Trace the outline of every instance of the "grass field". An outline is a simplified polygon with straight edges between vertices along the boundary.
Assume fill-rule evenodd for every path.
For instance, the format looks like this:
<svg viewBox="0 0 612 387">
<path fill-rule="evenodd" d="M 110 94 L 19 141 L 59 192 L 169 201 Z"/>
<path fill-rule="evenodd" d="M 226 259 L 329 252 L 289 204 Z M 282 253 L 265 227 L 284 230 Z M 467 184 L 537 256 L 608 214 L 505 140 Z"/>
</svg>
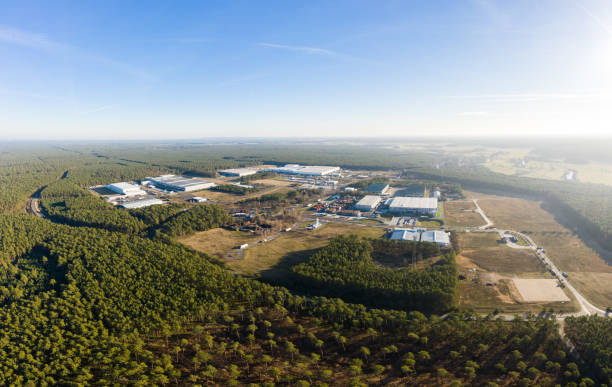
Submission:
<svg viewBox="0 0 612 387">
<path fill-rule="evenodd" d="M 524 303 L 512 282 L 511 278 L 552 279 L 550 275 L 539 261 L 532 250 L 513 249 L 500 242 L 498 233 L 471 232 L 469 233 L 458 233 L 458 239 L 461 246 L 461 253 L 457 257 L 460 275 L 465 278 L 459 282 L 459 307 L 466 308 L 473 308 L 480 312 L 487 312 L 497 309 L 509 312 L 531 312 L 538 313 L 544 308 L 552 308 L 557 311 L 577 311 L 576 301 L 569 295 L 572 302 L 566 303 L 557 302 L 547 303 Z M 496 284 L 488 287 L 487 283 Z"/>
<path fill-rule="evenodd" d="M 228 262 L 228 266 L 236 272 L 246 275 L 253 275 L 260 274 L 264 277 L 273 278 L 283 274 L 289 267 L 305 259 L 318 249 L 328 244 L 330 240 L 338 235 L 344 235 L 353 234 L 368 237 L 381 237 L 384 233 L 384 229 L 380 227 L 371 227 L 349 224 L 329 223 L 313 231 L 309 231 L 297 229 L 281 235 L 268 243 L 258 245 L 245 251 L 243 260 Z"/>
<path fill-rule="evenodd" d="M 501 312 L 516 313 L 528 313 L 526 312 L 539 313 L 544 307 L 547 311 L 552 308 L 556 312 L 573 312 L 578 310 L 577 302 L 570 292 L 565 291 L 565 294 L 569 297 L 571 301 L 567 303 L 556 302 L 550 303 L 517 303 L 513 297 L 513 290 L 510 289 L 509 280 L 505 281 L 499 281 L 498 285 L 493 287 L 487 286 L 473 280 L 467 279 L 459 281 L 459 295 L 458 304 L 459 308 L 469 308 L 479 312 L 485 313 L 497 310 Z"/>
<path fill-rule="evenodd" d="M 496 227 L 507 228 L 525 232 L 539 245 L 543 246 L 546 250 L 548 255 L 562 271 L 573 273 L 570 282 L 590 301 L 596 305 L 602 307 L 610 306 L 612 299 L 612 268 L 594 251 L 584 244 L 580 238 L 571 231 L 559 224 L 551 214 L 541 208 L 541 203 L 523 199 L 503 197 L 493 197 L 489 195 L 482 195 L 483 199 L 479 200 L 479 204 L 490 219 L 494 222 Z"/>
<path fill-rule="evenodd" d="M 190 236 L 179 238 L 178 241 L 196 250 L 204 252 L 214 257 L 224 260 L 229 252 L 231 252 L 235 247 L 245 243 L 255 243 L 262 238 L 247 232 L 235 231 L 230 231 L 222 228 L 218 228 L 202 232 L 198 232 Z"/>
<path fill-rule="evenodd" d="M 498 233 L 470 232 L 472 233 L 457 233 L 461 249 L 461 256 L 486 271 L 500 273 L 507 275 L 517 275 L 522 273 L 541 272 L 546 271 L 532 250 L 522 249 L 513 249 L 500 242 Z"/>
<path fill-rule="evenodd" d="M 478 226 L 485 224 L 482 218 L 478 213 L 474 212 L 475 207 L 472 201 L 448 201 L 444 203 L 444 209 L 445 223 L 449 226 L 469 226 L 467 227 Z"/>
</svg>

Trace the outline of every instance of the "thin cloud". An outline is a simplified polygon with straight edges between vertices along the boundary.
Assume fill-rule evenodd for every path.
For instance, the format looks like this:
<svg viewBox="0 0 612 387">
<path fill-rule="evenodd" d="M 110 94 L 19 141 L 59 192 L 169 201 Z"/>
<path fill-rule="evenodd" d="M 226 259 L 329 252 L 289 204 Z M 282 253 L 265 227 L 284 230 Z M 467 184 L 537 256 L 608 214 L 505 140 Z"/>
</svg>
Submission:
<svg viewBox="0 0 612 387">
<path fill-rule="evenodd" d="M 0 27 L 0 42 L 47 52 L 51 54 L 66 56 L 74 59 L 87 61 L 99 64 L 108 68 L 113 69 L 148 81 L 152 81 L 157 78 L 147 71 L 131 65 L 97 54 L 85 52 L 74 46 L 54 41 L 41 34 L 38 34 L 19 29 L 6 27 Z"/>
<path fill-rule="evenodd" d="M 0 27 L 0 42 L 36 49 L 54 53 L 69 52 L 75 49 L 71 46 L 53 41 L 41 34 L 37 34 L 18 29 L 5 27 Z"/>
<path fill-rule="evenodd" d="M 581 10 L 592 20 L 600 27 L 609 35 L 612 36 L 612 27 L 604 22 L 604 21 L 582 4 L 578 2 L 575 2 L 576 6 Z"/>
<path fill-rule="evenodd" d="M 472 95 L 458 95 L 442 96 L 439 98 L 448 99 L 471 100 L 486 102 L 530 102 L 554 100 L 594 99 L 605 98 L 607 95 L 603 94 L 589 93 L 525 93 L 523 94 L 494 94 Z"/>
<path fill-rule="evenodd" d="M 505 27 L 509 27 L 511 25 L 510 21 L 510 17 L 503 11 L 499 8 L 495 2 L 490 0 L 474 0 L 473 3 L 475 3 L 494 23 Z"/>
<path fill-rule="evenodd" d="M 88 110 L 78 113 L 81 115 L 85 115 L 99 112 L 111 109 L 115 106 L 112 105 L 104 105 Z"/>
<path fill-rule="evenodd" d="M 475 117 L 488 115 L 488 113 L 484 111 L 467 111 L 465 112 L 461 112 L 460 111 L 459 116 L 471 117 Z"/>
<path fill-rule="evenodd" d="M 292 51 L 296 52 L 300 52 L 312 55 L 335 56 L 335 57 L 339 56 L 343 56 L 343 55 L 331 50 L 316 47 L 304 46 L 300 46 L 286 45 L 271 43 L 262 42 L 258 44 L 259 46 Z"/>
</svg>

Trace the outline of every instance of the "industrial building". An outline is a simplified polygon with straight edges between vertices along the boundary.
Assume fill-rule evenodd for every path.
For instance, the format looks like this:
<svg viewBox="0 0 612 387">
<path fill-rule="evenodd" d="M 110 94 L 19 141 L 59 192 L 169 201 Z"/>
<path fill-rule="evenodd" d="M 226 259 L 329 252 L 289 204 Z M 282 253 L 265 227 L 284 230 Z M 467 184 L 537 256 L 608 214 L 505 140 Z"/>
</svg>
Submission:
<svg viewBox="0 0 612 387">
<path fill-rule="evenodd" d="M 382 183 L 384 184 L 370 184 L 365 190 L 366 192 L 373 193 L 379 195 L 384 195 L 388 193 L 390 188 L 391 187 L 387 184 Z"/>
<path fill-rule="evenodd" d="M 366 195 L 354 205 L 354 209 L 362 211 L 370 211 L 375 209 L 381 201 L 381 199 L 379 196 L 371 195 Z"/>
<path fill-rule="evenodd" d="M 395 213 L 436 216 L 438 209 L 438 202 L 437 198 L 411 197 L 395 197 L 385 202 L 389 207 L 389 211 Z"/>
<path fill-rule="evenodd" d="M 450 234 L 447 232 L 436 230 L 430 230 L 430 231 L 419 229 L 415 230 L 409 229 L 395 229 L 390 236 L 390 240 L 417 241 L 435 243 L 442 247 L 446 247 L 450 245 Z"/>
<path fill-rule="evenodd" d="M 340 167 L 326 166 L 304 166 L 297 164 L 286 164 L 285 166 L 279 167 L 269 168 L 264 171 L 277 173 L 282 174 L 300 175 L 309 176 L 323 176 L 332 174 L 336 172 L 340 171 Z"/>
<path fill-rule="evenodd" d="M 121 195 L 130 196 L 145 195 L 146 192 L 142 190 L 139 186 L 125 182 L 118 182 L 120 183 L 107 184 L 106 188 Z"/>
<path fill-rule="evenodd" d="M 164 175 L 150 179 L 156 187 L 166 190 L 187 192 L 190 191 L 196 191 L 210 188 L 216 186 L 216 184 L 211 182 L 202 180 L 169 174 L 170 175 Z"/>
<path fill-rule="evenodd" d="M 149 198 L 151 199 L 147 199 L 130 202 L 121 204 L 120 206 L 124 208 L 129 209 L 141 208 L 159 204 L 163 204 L 163 201 L 159 199 L 155 198 Z"/>
<path fill-rule="evenodd" d="M 226 177 L 240 177 L 252 175 L 257 173 L 260 170 L 253 168 L 234 168 L 236 169 L 231 169 L 221 170 L 217 172 L 219 174 Z"/>
</svg>

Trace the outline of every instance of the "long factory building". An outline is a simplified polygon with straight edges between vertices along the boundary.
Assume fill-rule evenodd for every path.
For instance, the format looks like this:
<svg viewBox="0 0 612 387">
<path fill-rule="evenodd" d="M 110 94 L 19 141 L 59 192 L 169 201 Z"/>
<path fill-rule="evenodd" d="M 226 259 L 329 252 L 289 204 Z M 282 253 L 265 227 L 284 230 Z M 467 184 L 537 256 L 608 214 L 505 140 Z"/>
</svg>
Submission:
<svg viewBox="0 0 612 387">
<path fill-rule="evenodd" d="M 395 197 L 390 199 L 385 203 L 389 208 L 389 212 L 395 213 L 406 214 L 425 215 L 436 216 L 438 209 L 438 199 L 434 197 L 423 198 L 425 197 Z"/>
<path fill-rule="evenodd" d="M 159 199 L 155 198 L 150 198 L 148 199 L 139 200 L 135 201 L 121 204 L 120 206 L 124 208 L 129 209 L 141 208 L 159 204 L 163 204 L 163 201 Z"/>
<path fill-rule="evenodd" d="M 131 196 L 146 195 L 146 192 L 142 190 L 139 186 L 125 182 L 118 182 L 120 183 L 107 184 L 106 188 L 118 194 L 127 196 Z"/>
<path fill-rule="evenodd" d="M 281 167 L 268 168 L 264 171 L 267 171 L 282 174 L 300 175 L 307 176 L 324 176 L 332 174 L 340 171 L 341 167 L 331 166 L 304 166 L 297 164 L 287 164 Z"/>
<path fill-rule="evenodd" d="M 169 174 L 148 179 L 157 187 L 165 190 L 185 192 L 202 190 L 214 187 L 216 184 L 212 182 L 191 178 Z"/>
<path fill-rule="evenodd" d="M 257 173 L 259 170 L 255 168 L 234 168 L 232 169 L 221 170 L 217 172 L 217 173 L 223 176 L 230 177 L 240 177 L 252 175 Z"/>
</svg>

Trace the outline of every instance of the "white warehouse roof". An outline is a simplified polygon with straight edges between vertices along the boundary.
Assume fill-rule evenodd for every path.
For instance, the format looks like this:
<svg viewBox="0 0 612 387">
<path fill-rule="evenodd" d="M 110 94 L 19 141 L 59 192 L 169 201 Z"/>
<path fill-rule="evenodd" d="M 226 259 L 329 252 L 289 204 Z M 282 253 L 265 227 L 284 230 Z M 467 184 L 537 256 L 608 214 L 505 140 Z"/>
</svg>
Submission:
<svg viewBox="0 0 612 387">
<path fill-rule="evenodd" d="M 419 241 L 420 233 L 419 231 L 413 230 L 399 229 L 395 229 L 391 235 L 390 238 L 392 240 L 416 241 Z"/>
<path fill-rule="evenodd" d="M 393 208 L 400 209 L 432 209 L 437 208 L 438 204 L 437 198 L 433 197 L 434 198 L 429 197 L 425 198 L 423 197 L 394 197 L 387 203 L 392 210 Z"/>
<path fill-rule="evenodd" d="M 366 195 L 360 200 L 356 203 L 355 208 L 372 209 L 374 208 L 380 203 L 381 199 L 379 196 L 373 195 Z"/>
<path fill-rule="evenodd" d="M 389 238 L 392 240 L 417 241 L 435 243 L 441 246 L 446 246 L 450 245 L 450 238 L 449 233 L 443 231 L 435 230 L 426 231 L 424 230 L 400 229 L 395 229 Z"/>
<path fill-rule="evenodd" d="M 202 180 L 169 174 L 170 175 L 164 175 L 149 179 L 157 186 L 175 191 L 193 191 L 207 189 L 215 186 L 217 184 Z"/>
<path fill-rule="evenodd" d="M 235 176 L 239 177 L 252 175 L 257 173 L 259 170 L 255 168 L 234 168 L 232 169 L 221 170 L 217 172 L 221 175 L 228 176 Z"/>
<path fill-rule="evenodd" d="M 278 173 L 290 174 L 301 175 L 318 176 L 322 176 L 327 175 L 340 170 L 340 167 L 328 166 L 304 166 L 297 164 L 286 164 L 285 166 L 273 168 L 265 169 L 268 171 Z"/>
<path fill-rule="evenodd" d="M 121 204 L 121 207 L 128 209 L 130 209 L 146 207 L 159 204 L 163 204 L 163 201 L 159 199 L 155 198 L 151 198 L 149 199 L 139 200 L 137 201 L 126 203 Z"/>
<path fill-rule="evenodd" d="M 125 195 L 143 195 L 147 193 L 145 191 L 141 190 L 139 186 L 130 183 L 124 182 L 120 182 L 118 183 L 108 184 L 106 187 L 111 190 L 120 194 Z"/>
</svg>

